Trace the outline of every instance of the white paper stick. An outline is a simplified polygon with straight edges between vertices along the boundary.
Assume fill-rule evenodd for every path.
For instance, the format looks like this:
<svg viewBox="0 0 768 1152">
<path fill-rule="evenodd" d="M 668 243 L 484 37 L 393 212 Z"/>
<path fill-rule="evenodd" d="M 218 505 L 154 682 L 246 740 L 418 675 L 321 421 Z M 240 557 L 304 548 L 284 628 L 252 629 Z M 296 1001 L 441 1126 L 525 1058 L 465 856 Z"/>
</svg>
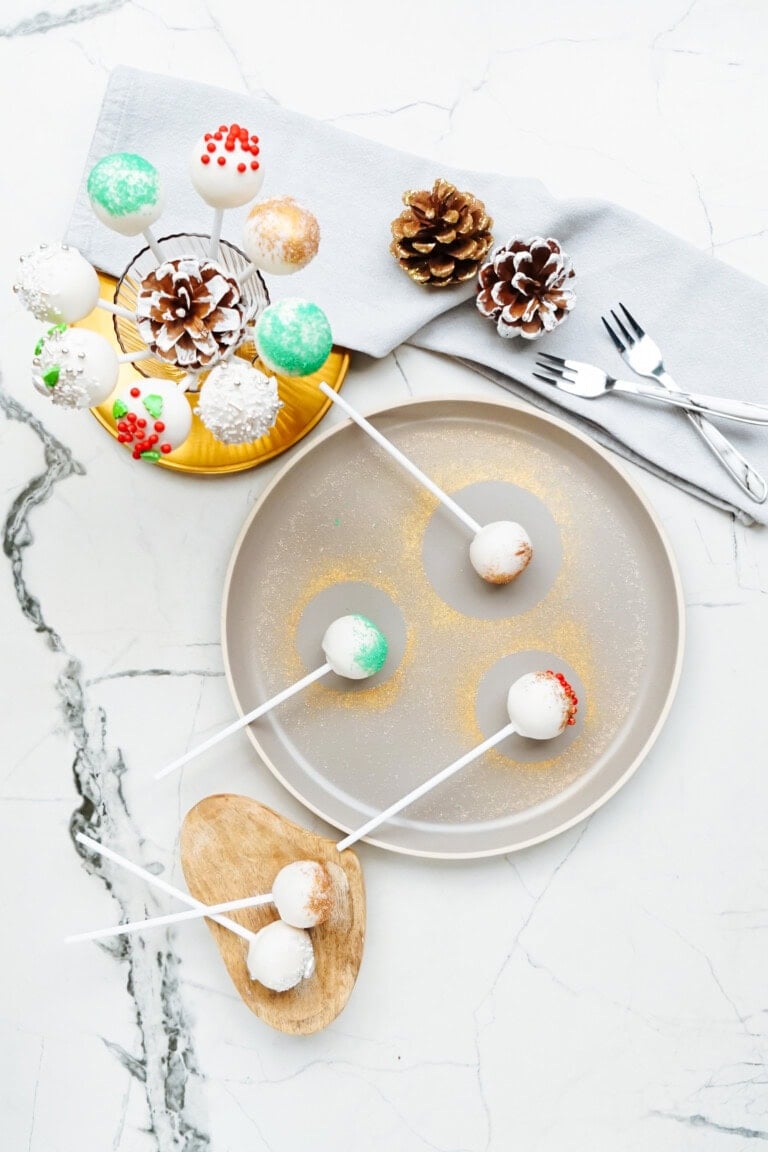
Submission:
<svg viewBox="0 0 768 1152">
<path fill-rule="evenodd" d="M 148 227 L 141 232 L 159 264 L 164 262 L 166 257 L 158 242 L 149 227 Z"/>
<path fill-rule="evenodd" d="M 260 906 L 272 902 L 272 893 L 263 895 L 253 896 L 209 906 L 203 909 L 193 908 L 187 911 L 163 915 L 72 935 L 65 938 L 65 943 L 76 943 L 114 937 L 129 934 L 151 928 L 204 918 L 231 911 Z"/>
<path fill-rule="evenodd" d="M 345 850 L 366 836 L 378 826 L 444 781 L 477 758 L 500 743 L 516 731 L 515 725 L 510 723 L 494 735 L 417 787 L 383 811 L 372 818 L 356 831 L 351 833 L 336 845 L 338 852 Z"/>
<path fill-rule="evenodd" d="M 238 282 L 242 286 L 257 272 L 257 266 L 253 263 L 249 263 L 246 267 L 237 277 Z"/>
<path fill-rule="evenodd" d="M 330 664 L 325 664 L 215 734 L 207 740 L 168 765 L 155 774 L 155 779 L 160 779 L 181 767 L 202 753 L 269 711 L 331 671 Z"/>
<path fill-rule="evenodd" d="M 211 234 L 209 253 L 209 258 L 214 261 L 218 259 L 219 251 L 219 245 L 221 234 L 224 210 L 221 208 L 215 208 Z"/>
<path fill-rule="evenodd" d="M 318 387 L 326 396 L 388 453 L 407 471 L 440 501 L 475 535 L 480 531 L 481 525 L 428 477 L 342 397 L 322 381 Z"/>
<path fill-rule="evenodd" d="M 136 313 L 113 303 L 102 299 L 97 303 L 97 307 L 119 317 L 136 322 L 137 318 Z"/>
<path fill-rule="evenodd" d="M 76 839 L 87 847 L 131 873 L 142 879 L 150 885 L 178 899 L 189 907 L 200 910 L 203 915 L 208 915 L 207 905 L 197 900 L 188 893 L 176 888 L 152 873 L 82 833 L 76 833 Z M 209 918 L 249 942 L 255 939 L 256 934 L 245 928 L 235 921 L 221 915 L 214 915 Z"/>
<path fill-rule="evenodd" d="M 135 363 L 151 357 L 152 353 L 147 349 L 134 352 L 120 354 L 118 357 L 118 362 L 122 364 L 125 363 Z"/>
</svg>

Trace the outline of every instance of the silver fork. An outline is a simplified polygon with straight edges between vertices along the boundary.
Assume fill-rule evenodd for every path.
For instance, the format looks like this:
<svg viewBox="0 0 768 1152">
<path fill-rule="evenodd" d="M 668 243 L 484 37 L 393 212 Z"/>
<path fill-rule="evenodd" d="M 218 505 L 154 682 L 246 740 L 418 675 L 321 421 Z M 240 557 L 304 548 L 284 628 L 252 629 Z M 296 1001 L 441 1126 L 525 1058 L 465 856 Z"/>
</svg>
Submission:
<svg viewBox="0 0 768 1152">
<path fill-rule="evenodd" d="M 558 357 L 548 353 L 540 353 L 536 364 L 545 374 L 534 372 L 534 376 L 565 391 L 583 398 L 594 399 L 614 391 L 660 402 L 690 411 L 705 413 L 745 423 L 760 425 L 768 425 L 768 406 L 696 393 L 689 393 L 679 390 L 674 393 L 659 385 L 651 385 L 614 378 L 599 368 L 589 363 Z"/>
<path fill-rule="evenodd" d="M 613 328 L 603 316 L 602 321 L 616 348 L 624 360 L 638 375 L 656 380 L 671 393 L 680 393 L 680 389 L 665 367 L 660 349 L 650 336 L 646 334 L 624 305 L 619 303 L 627 324 L 611 309 L 611 315 L 620 335 Z M 768 483 L 746 460 L 729 440 L 705 417 L 698 412 L 688 410 L 686 414 L 690 421 L 742 490 L 756 503 L 764 503 L 768 497 Z"/>
</svg>

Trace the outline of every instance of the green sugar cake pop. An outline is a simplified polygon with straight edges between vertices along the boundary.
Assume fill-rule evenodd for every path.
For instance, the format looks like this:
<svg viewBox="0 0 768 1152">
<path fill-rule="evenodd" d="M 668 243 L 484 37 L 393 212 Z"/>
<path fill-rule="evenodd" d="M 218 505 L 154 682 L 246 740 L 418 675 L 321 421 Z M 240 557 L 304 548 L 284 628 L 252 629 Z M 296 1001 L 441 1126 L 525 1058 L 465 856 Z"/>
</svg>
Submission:
<svg viewBox="0 0 768 1152">
<path fill-rule="evenodd" d="M 351 679 L 364 679 L 372 676 L 381 670 L 387 660 L 388 644 L 385 636 L 371 620 L 361 614 L 353 614 L 336 619 L 325 632 L 322 642 L 322 648 L 328 663 L 336 674 Z"/>
<path fill-rule="evenodd" d="M 262 362 L 271 371 L 288 376 L 305 376 L 314 373 L 325 363 L 332 349 L 332 335 L 329 322 L 324 312 L 313 302 L 295 298 L 288 298 L 269 305 L 259 317 L 255 331 L 255 343 Z"/>
<path fill-rule="evenodd" d="M 94 167 L 88 177 L 87 188 L 93 210 L 100 221 L 116 232 L 126 236 L 136 236 L 150 227 L 160 217 L 164 204 L 164 192 L 158 171 L 150 162 L 138 155 L 130 153 L 115 153 L 102 158 Z"/>
</svg>

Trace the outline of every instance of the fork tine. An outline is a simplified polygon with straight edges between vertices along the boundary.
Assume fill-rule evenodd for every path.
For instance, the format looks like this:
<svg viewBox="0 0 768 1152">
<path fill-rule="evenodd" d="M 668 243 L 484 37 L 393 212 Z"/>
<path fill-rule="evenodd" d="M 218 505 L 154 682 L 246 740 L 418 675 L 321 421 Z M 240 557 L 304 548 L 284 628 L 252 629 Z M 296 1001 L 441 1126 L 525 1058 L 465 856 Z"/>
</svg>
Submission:
<svg viewBox="0 0 768 1152">
<path fill-rule="evenodd" d="M 624 345 L 615 333 L 604 317 L 601 317 L 602 322 L 608 333 L 615 347 L 620 354 L 624 352 Z"/>
<path fill-rule="evenodd" d="M 566 375 L 566 371 L 564 367 L 556 364 L 548 364 L 538 360 L 535 365 L 544 371 L 544 372 L 549 373 L 553 376 L 562 378 Z"/>
<path fill-rule="evenodd" d="M 615 322 L 618 326 L 627 343 L 627 345 L 631 347 L 636 342 L 634 337 L 630 333 L 614 310 L 611 310 L 611 314 Z"/>
<path fill-rule="evenodd" d="M 629 323 L 633 329 L 637 337 L 641 338 L 645 335 L 644 331 L 629 312 L 627 308 L 620 301 L 619 305 Z"/>
<path fill-rule="evenodd" d="M 531 374 L 538 379 L 551 385 L 557 386 L 557 379 L 535 372 Z"/>
<path fill-rule="evenodd" d="M 544 352 L 539 352 L 539 359 L 545 359 L 559 365 L 563 366 L 567 363 L 563 358 Z"/>
</svg>

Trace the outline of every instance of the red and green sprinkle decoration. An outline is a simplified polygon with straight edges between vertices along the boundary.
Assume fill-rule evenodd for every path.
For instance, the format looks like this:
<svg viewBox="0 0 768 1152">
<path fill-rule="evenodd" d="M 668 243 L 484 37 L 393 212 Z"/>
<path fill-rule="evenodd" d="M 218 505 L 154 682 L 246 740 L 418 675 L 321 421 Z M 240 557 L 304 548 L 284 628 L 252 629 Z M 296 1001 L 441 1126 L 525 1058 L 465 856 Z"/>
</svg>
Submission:
<svg viewBox="0 0 768 1152">
<path fill-rule="evenodd" d="M 162 434 L 165 430 L 165 425 L 160 419 L 163 407 L 163 398 L 153 392 L 142 399 L 143 406 L 152 420 L 152 426 L 148 426 L 148 420 L 130 411 L 126 403 L 118 397 L 113 404 L 112 415 L 116 422 L 119 442 L 131 446 L 133 459 L 145 459 L 155 462 L 172 451 L 172 444 L 162 440 Z M 142 396 L 139 387 L 132 387 L 129 395 L 136 400 Z"/>
</svg>

